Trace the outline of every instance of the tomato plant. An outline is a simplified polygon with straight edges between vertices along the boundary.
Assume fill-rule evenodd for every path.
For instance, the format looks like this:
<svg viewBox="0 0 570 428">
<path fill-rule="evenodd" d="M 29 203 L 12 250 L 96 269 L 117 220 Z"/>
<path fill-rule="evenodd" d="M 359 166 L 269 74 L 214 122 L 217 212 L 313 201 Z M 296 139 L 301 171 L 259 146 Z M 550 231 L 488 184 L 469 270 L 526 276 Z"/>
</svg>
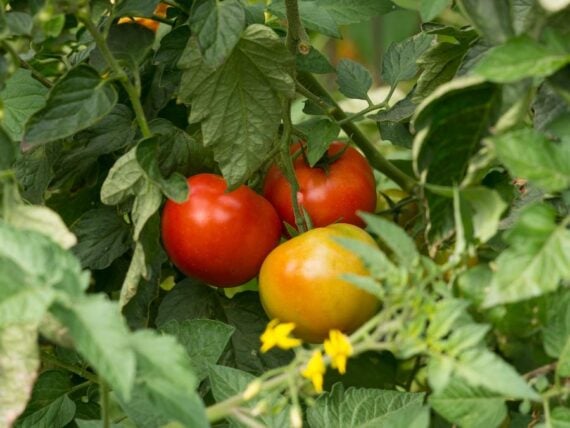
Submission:
<svg viewBox="0 0 570 428">
<path fill-rule="evenodd" d="M 256 276 L 265 257 L 278 243 L 281 229 L 278 217 L 273 208 L 264 198 L 243 185 L 228 193 L 226 181 L 221 177 L 211 174 L 198 174 L 187 179 L 190 190 L 188 199 L 181 204 L 170 200 L 166 202 L 162 215 L 162 240 L 166 251 L 173 263 L 186 274 L 201 279 L 210 284 L 220 286 L 234 286 L 242 284 Z"/>
<path fill-rule="evenodd" d="M 229 426 L 478 428 L 567 427 L 570 417 L 570 0 L 1 0 L 0 6 L 0 426 L 159 428 Z"/>
<path fill-rule="evenodd" d="M 375 241 L 364 231 L 352 225 L 339 223 L 322 228 L 317 228 L 302 234 L 280 245 L 268 255 L 263 264 L 259 279 L 259 289 L 261 301 L 270 318 L 276 318 L 283 322 L 293 322 L 296 326 L 294 332 L 296 336 L 310 342 L 321 342 L 327 337 L 330 330 L 335 329 L 350 333 L 371 317 L 379 307 L 379 301 L 375 296 L 360 289 L 340 277 L 345 274 L 366 275 L 368 271 L 359 258 L 336 241 L 339 238 L 351 238 L 375 248 Z"/>
<path fill-rule="evenodd" d="M 333 223 L 339 222 L 363 226 L 364 222 L 358 215 L 358 211 L 372 212 L 376 204 L 376 187 L 373 172 L 365 158 L 355 149 L 341 142 L 333 142 L 322 160 L 312 167 L 308 164 L 307 158 L 299 153 L 300 148 L 299 144 L 293 146 L 292 152 L 299 154 L 294 161 L 295 175 L 299 185 L 297 196 L 299 205 L 310 218 L 314 227 L 323 227 Z M 270 169 L 264 183 L 264 196 L 273 204 L 282 220 L 291 226 L 295 225 L 295 220 L 292 199 L 291 186 L 287 178 L 275 164 Z"/>
</svg>

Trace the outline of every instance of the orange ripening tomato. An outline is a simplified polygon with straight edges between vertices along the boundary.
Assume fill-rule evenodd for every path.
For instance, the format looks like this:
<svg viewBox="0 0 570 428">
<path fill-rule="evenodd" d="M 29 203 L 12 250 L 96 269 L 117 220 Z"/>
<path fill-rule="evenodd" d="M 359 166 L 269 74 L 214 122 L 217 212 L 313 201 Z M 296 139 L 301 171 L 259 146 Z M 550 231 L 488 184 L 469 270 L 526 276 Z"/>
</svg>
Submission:
<svg viewBox="0 0 570 428">
<path fill-rule="evenodd" d="M 241 285 L 256 276 L 266 256 L 279 242 L 281 230 L 281 225 L 275 210 L 267 200 L 249 188 L 243 185 L 228 193 L 226 181 L 220 176 L 212 174 L 198 174 L 187 179 L 190 189 L 189 198 L 184 203 L 177 203 L 168 199 L 163 210 L 161 227 L 163 245 L 171 261 L 185 274 L 202 280 L 212 285 L 226 287 Z"/>
<path fill-rule="evenodd" d="M 159 22 L 155 20 L 147 18 L 137 17 L 129 18 L 131 17 L 124 17 L 119 19 L 118 24 L 131 23 L 136 23 L 145 27 L 155 32 L 158 30 Z M 157 16 L 162 17 L 166 17 L 166 12 L 168 8 L 167 4 L 161 2 L 156 6 L 154 13 Z"/>
<path fill-rule="evenodd" d="M 347 238 L 357 240 L 373 249 L 377 248 L 374 239 L 362 229 L 350 224 L 334 224 L 323 228 L 312 229 L 280 245 L 269 254 L 262 265 L 259 277 L 259 291 L 262 304 L 269 317 L 284 322 L 295 323 L 294 335 L 308 342 L 323 342 L 331 329 L 337 329 L 346 333 L 351 333 L 375 314 L 381 304 L 377 298 L 340 277 L 345 274 L 367 275 L 368 271 L 358 256 L 337 242 L 334 238 Z"/>
<path fill-rule="evenodd" d="M 357 215 L 358 211 L 373 212 L 376 205 L 376 187 L 373 172 L 365 157 L 352 147 L 346 147 L 346 143 L 337 141 L 332 143 L 327 152 L 327 156 L 333 160 L 328 165 L 311 167 L 303 156 L 298 156 L 294 162 L 294 168 L 299 187 L 298 198 L 299 204 L 307 213 L 311 219 L 314 227 L 322 227 L 339 222 L 353 224 L 360 227 L 364 226 L 364 221 Z M 291 195 L 291 186 L 282 172 L 277 166 L 273 165 L 268 172 L 265 180 L 263 194 L 272 203 L 282 220 L 290 225 L 295 226 Z M 301 144 L 296 144 L 291 147 L 293 153 L 299 150 Z"/>
</svg>

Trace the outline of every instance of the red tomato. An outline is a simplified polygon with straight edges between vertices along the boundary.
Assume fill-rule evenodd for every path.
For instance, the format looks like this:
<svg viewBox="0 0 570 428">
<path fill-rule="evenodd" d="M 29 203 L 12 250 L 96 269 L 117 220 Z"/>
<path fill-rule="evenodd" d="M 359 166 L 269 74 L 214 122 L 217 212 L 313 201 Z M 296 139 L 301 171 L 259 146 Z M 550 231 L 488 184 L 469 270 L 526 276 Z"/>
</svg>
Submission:
<svg viewBox="0 0 570 428">
<path fill-rule="evenodd" d="M 182 272 L 216 286 L 227 287 L 239 285 L 256 276 L 266 256 L 278 243 L 282 226 L 275 211 L 268 201 L 244 185 L 231 192 L 227 192 L 227 183 L 222 177 L 212 174 L 199 174 L 189 178 L 190 194 L 187 201 L 180 204 L 168 200 L 164 208 L 162 218 L 162 238 L 165 249 L 171 260 Z"/>
<path fill-rule="evenodd" d="M 311 168 L 302 156 L 298 156 L 293 163 L 300 190 L 298 194 L 299 205 L 309 214 L 314 227 L 323 227 L 333 223 L 341 222 L 364 227 L 364 222 L 357 215 L 357 211 L 373 212 L 375 208 L 377 195 L 373 172 L 365 157 L 352 147 L 345 148 L 345 143 L 339 142 L 333 142 L 327 152 L 328 156 L 332 157 L 345 150 L 339 158 L 324 168 L 318 166 Z M 264 184 L 264 196 L 273 204 L 283 222 L 295 226 L 291 197 L 291 186 L 279 168 L 275 165 L 270 168 Z M 299 144 L 293 146 L 292 151 L 298 150 Z"/>
</svg>

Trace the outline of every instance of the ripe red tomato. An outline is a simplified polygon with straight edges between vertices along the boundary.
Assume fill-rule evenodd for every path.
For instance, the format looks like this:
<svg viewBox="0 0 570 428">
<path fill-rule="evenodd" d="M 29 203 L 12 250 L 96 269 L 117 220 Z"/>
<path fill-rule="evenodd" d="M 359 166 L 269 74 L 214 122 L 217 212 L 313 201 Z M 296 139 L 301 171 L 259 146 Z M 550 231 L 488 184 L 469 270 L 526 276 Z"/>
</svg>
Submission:
<svg viewBox="0 0 570 428">
<path fill-rule="evenodd" d="M 375 314 L 380 304 L 379 299 L 341 278 L 342 274 L 368 275 L 368 270 L 358 256 L 334 240 L 338 238 L 348 238 L 357 240 L 373 249 L 377 248 L 374 239 L 362 229 L 350 224 L 335 224 L 322 228 L 313 229 L 280 245 L 269 254 L 262 265 L 259 277 L 259 291 L 262 304 L 270 318 L 275 318 L 283 322 L 293 322 L 296 326 L 293 332 L 295 336 L 309 342 L 323 342 L 331 329 L 338 329 L 346 333 L 352 332 Z"/>
<path fill-rule="evenodd" d="M 375 208 L 377 195 L 373 171 L 365 158 L 354 148 L 345 146 L 343 142 L 333 142 L 327 152 L 327 156 L 331 158 L 345 150 L 340 156 L 326 167 L 315 166 L 311 168 L 303 156 L 298 156 L 293 163 L 300 190 L 298 194 L 299 205 L 309 214 L 314 227 L 323 227 L 336 222 L 348 223 L 362 227 L 364 223 L 362 219 L 357 216 L 357 211 L 373 212 Z M 280 169 L 275 165 L 269 169 L 264 185 L 264 196 L 273 204 L 283 222 L 295 226 L 291 197 L 291 187 Z M 293 146 L 292 151 L 298 150 L 299 144 Z"/>
<path fill-rule="evenodd" d="M 227 183 L 222 177 L 212 174 L 199 174 L 189 178 L 190 194 L 186 202 L 180 204 L 167 200 L 162 215 L 162 240 L 167 253 L 172 262 L 185 274 L 198 278 L 212 285 L 227 287 L 239 285 L 256 276 L 266 256 L 278 243 L 282 226 L 275 211 L 268 201 L 244 185 L 231 192 L 227 192 Z"/>
</svg>

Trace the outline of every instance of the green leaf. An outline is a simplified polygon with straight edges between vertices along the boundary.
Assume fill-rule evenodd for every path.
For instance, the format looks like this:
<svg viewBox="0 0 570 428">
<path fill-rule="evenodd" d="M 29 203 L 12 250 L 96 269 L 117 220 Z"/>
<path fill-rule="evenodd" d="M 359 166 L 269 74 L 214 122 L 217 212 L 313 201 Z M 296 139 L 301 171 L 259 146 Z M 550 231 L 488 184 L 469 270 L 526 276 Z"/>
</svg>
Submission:
<svg viewBox="0 0 570 428">
<path fill-rule="evenodd" d="M 420 5 L 420 14 L 423 21 L 430 21 L 440 15 L 445 9 L 451 5 L 451 0 L 423 0 Z"/>
<path fill-rule="evenodd" d="M 154 10 L 158 4 L 160 0 L 122 0 L 117 6 L 114 10 L 115 17 L 128 16 L 140 16 L 147 17 L 152 16 Z"/>
<path fill-rule="evenodd" d="M 212 320 L 188 320 L 180 322 L 173 319 L 160 327 L 159 331 L 175 336 L 180 344 L 184 346 L 190 358 L 193 369 L 200 381 L 208 376 L 208 365 L 215 365 L 218 361 L 236 328 L 220 322 Z"/>
<path fill-rule="evenodd" d="M 136 129 L 132 111 L 123 104 L 117 104 L 111 112 L 93 126 L 75 136 L 77 143 L 59 159 L 54 169 L 57 175 L 55 181 L 61 183 L 69 180 L 78 181 L 90 175 L 97 166 L 97 161 L 103 155 L 115 152 L 131 145 L 135 135 Z"/>
<path fill-rule="evenodd" d="M 380 133 L 382 141 L 389 141 L 395 146 L 404 147 L 402 148 L 411 149 L 413 144 L 413 137 L 411 133 L 407 124 L 396 122 L 386 121 L 382 121 L 377 123 Z"/>
<path fill-rule="evenodd" d="M 152 215 L 146 222 L 139 236 L 135 246 L 135 250 L 133 255 L 121 289 L 119 303 L 121 307 L 127 304 L 137 293 L 140 281 L 143 278 L 148 281 L 156 281 L 155 287 L 157 287 L 160 276 L 161 266 L 167 257 L 160 243 L 160 223 L 158 215 Z"/>
<path fill-rule="evenodd" d="M 567 340 L 570 336 L 570 311 L 567 310 L 570 305 L 570 292 L 566 290 L 562 293 L 556 293 L 548 296 L 548 301 L 546 313 L 546 320 L 542 331 L 544 348 L 547 354 L 554 358 L 559 358 L 562 354 L 567 344 Z"/>
<path fill-rule="evenodd" d="M 11 11 L 5 14 L 5 18 L 7 26 L 10 32 L 11 33 L 16 36 L 28 36 L 32 35 L 33 29 L 34 24 L 32 16 L 27 13 L 15 11 Z"/>
<path fill-rule="evenodd" d="M 490 50 L 475 67 L 474 72 L 490 81 L 505 83 L 512 82 L 531 77 L 542 77 L 551 75 L 570 62 L 570 54 L 561 52 L 539 44 L 528 36 L 520 36 Z"/>
<path fill-rule="evenodd" d="M 148 405 L 152 406 L 156 412 L 178 421 L 184 425 L 198 428 L 209 426 L 204 406 L 195 389 L 198 383 L 191 367 L 190 361 L 183 347 L 172 336 L 160 336 L 148 330 L 135 333 L 131 340 L 134 349 L 136 353 L 138 366 L 137 379 L 138 387 L 141 388 L 148 401 Z M 127 402 L 129 398 L 124 398 Z"/>
<path fill-rule="evenodd" d="M 460 43 L 441 42 L 434 45 L 427 49 L 416 62 L 419 68 L 422 70 L 417 82 L 412 101 L 417 103 L 432 94 L 438 87 L 454 78 L 469 48 L 468 40 L 461 40 Z"/>
<path fill-rule="evenodd" d="M 118 24 L 110 27 L 106 41 L 109 49 L 115 58 L 130 67 L 135 68 L 141 64 L 151 51 L 154 41 L 154 32 L 144 26 L 135 24 Z M 98 71 L 103 73 L 111 68 L 98 48 L 95 48 L 91 53 L 89 63 L 93 67 Z"/>
<path fill-rule="evenodd" d="M 508 207 L 497 191 L 486 188 L 487 187 L 471 187 L 460 191 L 460 198 L 468 204 L 466 215 L 472 224 L 473 230 L 473 238 L 477 239 L 480 243 L 486 242 L 492 238 L 499 229 L 499 225 L 502 215 Z"/>
<path fill-rule="evenodd" d="M 136 148 L 136 157 L 137 161 L 150 180 L 159 187 L 166 196 L 176 202 L 181 203 L 188 199 L 189 193 L 188 183 L 182 174 L 174 173 L 167 179 L 163 177 L 158 164 L 159 139 L 155 137 L 151 137 L 140 142 Z"/>
<path fill-rule="evenodd" d="M 361 215 L 371 232 L 381 238 L 385 245 L 387 245 L 397 258 L 401 264 L 409 268 L 415 266 L 419 261 L 419 254 L 414 242 L 406 232 L 396 224 L 381 217 L 369 214 L 363 213 Z"/>
<path fill-rule="evenodd" d="M 210 366 L 209 377 L 212 388 L 212 392 L 217 402 L 227 399 L 244 391 L 250 383 L 256 380 L 255 376 L 243 371 L 228 367 L 219 366 Z M 289 406 L 286 406 L 274 414 L 264 415 L 259 418 L 263 422 L 263 426 L 272 427 L 280 427 L 285 428 L 290 426 L 289 419 Z M 232 426 L 241 427 L 248 427 L 248 425 L 242 424 L 232 418 Z M 258 401 L 254 398 L 245 405 L 252 409 Z"/>
<path fill-rule="evenodd" d="M 382 67 L 382 79 L 390 85 L 393 86 L 402 81 L 412 79 L 418 73 L 417 61 L 422 54 L 429 48 L 433 40 L 433 36 L 422 33 L 419 34 L 394 44 L 390 44 L 383 58 Z"/>
<path fill-rule="evenodd" d="M 337 66 L 337 84 L 338 82 L 340 92 L 349 98 L 368 100 L 368 92 L 372 85 L 372 78 L 369 71 L 365 67 L 358 63 L 347 59 L 342 59 Z"/>
<path fill-rule="evenodd" d="M 101 188 L 101 201 L 107 205 L 114 205 L 118 204 L 126 199 L 130 196 L 135 195 L 137 187 L 144 183 L 144 173 L 136 158 L 136 150 L 132 149 L 118 159 L 109 171 L 107 176 Z"/>
<path fill-rule="evenodd" d="M 548 205 L 532 205 L 524 210 L 506 238 L 510 245 L 508 249 L 502 252 L 496 260 L 496 271 L 492 281 L 487 290 L 487 294 L 482 307 L 489 307 L 501 304 L 520 301 L 545 294 L 557 290 L 561 279 L 570 280 L 570 231 L 563 225 L 557 225 L 555 219 L 556 212 Z"/>
<path fill-rule="evenodd" d="M 566 428 L 570 427 L 570 409 L 566 407 L 557 407 L 551 410 L 551 424 L 552 428 Z"/>
<path fill-rule="evenodd" d="M 307 28 L 335 38 L 341 37 L 338 27 L 340 25 L 347 25 L 369 20 L 374 16 L 386 14 L 397 9 L 397 8 L 390 0 L 302 0 L 298 4 L 303 25 Z M 286 18 L 286 12 L 284 0 L 274 0 L 269 7 L 269 11 L 282 18 Z"/>
<path fill-rule="evenodd" d="M 299 52 L 296 55 L 296 66 L 298 71 L 303 71 L 311 73 L 320 74 L 324 74 L 331 73 L 335 72 L 335 68 L 331 65 L 327 57 L 325 56 L 318 50 L 315 47 L 311 46 L 308 54 L 303 54 Z"/>
<path fill-rule="evenodd" d="M 8 427 L 12 426 L 17 417 L 23 412 L 30 397 L 40 364 L 38 353 L 37 325 L 15 324 L 10 326 L 3 325 L 0 329 L 0 383 L 2 387 L 2 394 L 0 394 L 0 425 Z"/>
<path fill-rule="evenodd" d="M 383 15 L 398 9 L 391 0 L 386 0 L 316 0 L 317 3 L 321 10 L 326 10 L 332 17 L 338 25 L 345 25 L 368 21 L 374 16 Z M 305 3 L 310 3 L 310 1 L 302 1 Z"/>
<path fill-rule="evenodd" d="M 82 271 L 77 259 L 46 236 L 33 231 L 21 230 L 16 229 L 0 221 L 0 265 L 0 269 L 8 268 L 6 275 L 12 274 L 12 279 L 21 278 L 12 284 L 11 288 L 25 284 L 29 286 L 41 287 L 45 289 L 53 288 L 64 292 L 72 296 L 81 296 L 88 285 L 88 275 Z"/>
<path fill-rule="evenodd" d="M 413 122 L 416 133 L 413 150 L 414 160 L 414 167 L 419 176 L 424 176 L 425 181 L 432 184 L 453 185 L 461 181 L 465 175 L 472 155 L 481 148 L 481 142 L 493 120 L 500 101 L 500 91 L 497 85 L 483 82 L 476 78 L 460 78 L 441 86 L 417 108 Z"/>
<path fill-rule="evenodd" d="M 55 384 L 58 380 L 51 376 L 51 372 L 44 372 L 37 382 L 42 382 L 39 389 L 37 383 L 34 389 L 30 406 L 40 407 L 33 412 L 30 412 L 28 407 L 23 416 L 17 420 L 15 428 L 27 428 L 46 427 L 63 428 L 72 421 L 75 415 L 76 408 L 75 404 L 66 393 L 60 394 L 61 390 L 59 389 L 61 385 Z M 49 386 L 42 384 L 45 378 L 44 374 L 48 374 L 51 382 Z M 35 397 L 36 393 L 42 393 L 44 396 Z M 41 400 L 41 403 L 34 403 L 34 399 Z M 67 378 L 69 376 L 63 375 Z"/>
<path fill-rule="evenodd" d="M 76 235 L 78 239 L 78 244 L 74 247 L 73 251 L 81 261 L 83 266 L 92 269 L 103 269 L 108 267 L 116 259 L 125 253 L 131 246 L 130 226 L 117 214 L 114 208 L 103 207 L 86 212 L 73 226 L 72 230 Z"/>
<path fill-rule="evenodd" d="M 136 364 L 135 355 L 131 346 L 128 330 L 116 304 L 112 303 L 101 295 L 91 295 L 91 296 L 52 306 L 51 311 L 59 321 L 67 327 L 77 350 L 94 368 L 99 376 L 106 380 L 112 388 L 124 397 L 129 397 L 134 384 Z"/>
<path fill-rule="evenodd" d="M 42 206 L 16 205 L 8 209 L 5 218 L 6 222 L 19 229 L 36 231 L 49 237 L 63 248 L 68 249 L 74 246 L 77 242 L 77 238 L 69 230 L 59 215 L 54 211 L 49 208 Z"/>
<path fill-rule="evenodd" d="M 429 401 L 434 410 L 444 417 L 450 422 L 459 426 L 467 428 L 493 428 L 498 427 L 507 415 L 507 411 L 504 398 L 497 394 L 488 391 L 483 388 L 479 388 L 473 387 L 460 380 L 452 380 L 444 390 L 434 394 L 430 397 Z"/>
<path fill-rule="evenodd" d="M 7 169 L 11 167 L 16 157 L 16 146 L 11 140 L 8 134 L 0 126 L 0 171 Z"/>
<path fill-rule="evenodd" d="M 215 71 L 204 63 L 192 41 L 188 45 L 179 64 L 184 70 L 179 95 L 179 101 L 192 104 L 190 123 L 200 122 L 205 146 L 211 146 L 224 176 L 232 189 L 242 183 L 263 164 L 272 148 L 280 122 L 283 97 L 293 98 L 294 94 L 294 82 L 289 73 L 293 59 L 277 35 L 270 28 L 255 24 L 245 30 L 240 40 L 224 64 Z"/>
<path fill-rule="evenodd" d="M 311 428 L 325 428 L 389 427 L 397 428 L 416 427 L 423 427 L 427 428 L 429 419 L 421 423 L 425 409 L 423 405 L 424 393 L 411 393 L 376 389 L 354 388 L 349 388 L 345 390 L 342 384 L 336 383 L 330 393 L 325 393 L 318 397 L 314 406 L 309 408 L 307 412 L 308 423 Z"/>
<path fill-rule="evenodd" d="M 230 352 L 222 357 L 221 363 L 234 366 L 239 369 L 258 374 L 263 373 L 268 369 L 278 367 L 290 362 L 293 353 L 276 350 L 263 354 L 259 350 L 261 344 L 259 338 L 269 321 L 259 301 L 259 296 L 257 292 L 242 292 L 230 299 L 221 295 L 215 290 L 191 279 L 187 279 L 177 284 L 164 298 L 159 308 L 155 323 L 160 328 L 172 319 L 180 321 L 196 319 L 208 319 L 219 320 L 237 328 L 231 338 L 229 348 Z"/>
<path fill-rule="evenodd" d="M 449 358 L 453 365 L 453 370 L 456 376 L 460 377 L 472 387 L 481 387 L 502 395 L 506 397 L 515 398 L 537 400 L 539 396 L 512 367 L 495 354 L 483 348 L 467 350 L 461 354 L 455 359 L 445 356 L 444 358 Z"/>
<path fill-rule="evenodd" d="M 567 336 L 566 343 L 561 353 L 557 368 L 557 376 L 562 377 L 566 377 L 570 376 L 570 336 Z"/>
<path fill-rule="evenodd" d="M 101 78 L 95 70 L 85 65 L 79 65 L 68 72 L 64 77 L 59 80 L 49 92 L 46 106 L 34 114 L 27 123 L 23 141 L 29 145 L 37 145 L 65 138 L 94 124 L 106 115 L 110 113 L 117 101 L 117 94 L 113 86 Z"/>
<path fill-rule="evenodd" d="M 426 334 L 427 339 L 431 341 L 437 341 L 448 335 L 460 318 L 465 316 L 465 310 L 468 305 L 468 302 L 457 299 L 446 299 L 436 302 L 429 320 L 429 325 Z"/>
<path fill-rule="evenodd" d="M 476 0 L 459 0 L 459 5 L 471 21 L 476 29 L 488 40 L 493 44 L 498 44 L 503 43 L 513 36 L 514 32 L 511 21 L 511 8 L 509 0 L 497 0 L 490 2 L 483 2 Z"/>
<path fill-rule="evenodd" d="M 40 204 L 44 202 L 44 195 L 54 175 L 53 168 L 56 160 L 59 155 L 59 149 L 53 144 L 48 143 L 47 145 L 40 146 L 29 152 L 24 153 L 16 162 L 14 165 L 17 179 L 22 189 L 22 196 L 31 203 Z"/>
<path fill-rule="evenodd" d="M 328 119 L 319 118 L 315 118 L 296 126 L 307 136 L 307 142 L 308 148 L 306 154 L 309 164 L 312 168 L 318 162 L 327 150 L 331 143 L 337 138 L 340 131 L 340 126 Z"/>
<path fill-rule="evenodd" d="M 209 66 L 216 68 L 222 64 L 237 44 L 245 27 L 245 13 L 243 5 L 238 0 L 227 0 L 223 2 L 219 2 L 216 0 L 202 0 L 193 5 L 193 12 L 191 18 L 191 28 L 196 37 L 205 63 Z"/>
<path fill-rule="evenodd" d="M 2 126 L 12 140 L 20 141 L 24 133 L 24 126 L 30 117 L 46 105 L 46 95 L 48 91 L 40 82 L 33 78 L 30 71 L 22 69 L 18 69 L 6 82 L 5 86 L 0 92 L 0 99 L 3 104 L 3 110 L 4 116 L 2 120 Z"/>
<path fill-rule="evenodd" d="M 553 192 L 562 190 L 570 186 L 570 140 L 558 143 L 548 140 L 545 135 L 531 129 L 520 129 L 491 139 L 499 159 L 509 170 L 513 176 L 528 179 L 545 190 Z"/>
</svg>

